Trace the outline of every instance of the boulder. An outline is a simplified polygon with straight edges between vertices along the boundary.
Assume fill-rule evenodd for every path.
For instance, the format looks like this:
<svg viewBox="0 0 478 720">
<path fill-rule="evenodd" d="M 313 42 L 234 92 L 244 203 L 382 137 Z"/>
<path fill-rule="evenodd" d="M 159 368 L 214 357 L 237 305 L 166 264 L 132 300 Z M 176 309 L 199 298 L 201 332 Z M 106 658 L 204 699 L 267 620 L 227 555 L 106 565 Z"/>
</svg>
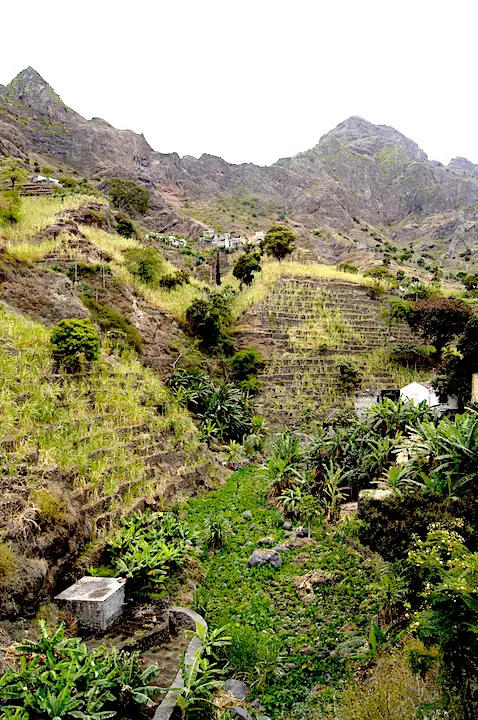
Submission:
<svg viewBox="0 0 478 720">
<path fill-rule="evenodd" d="M 295 531 L 294 535 L 295 535 L 296 538 L 306 538 L 308 535 L 307 529 L 301 526 L 299 526 Z"/>
<path fill-rule="evenodd" d="M 243 512 L 243 518 L 248 519 L 253 519 L 253 514 L 251 511 L 247 510 Z"/>
<path fill-rule="evenodd" d="M 248 566 L 251 567 L 264 565 L 268 564 L 276 568 L 280 567 L 282 564 L 282 559 L 278 552 L 274 550 L 270 549 L 265 549 L 261 550 L 255 550 L 248 560 Z"/>
<path fill-rule="evenodd" d="M 264 537 L 258 540 L 258 544 L 261 546 L 273 546 L 276 544 L 276 540 L 274 538 L 270 537 Z"/>
<path fill-rule="evenodd" d="M 292 522 L 288 521 L 284 521 L 282 525 L 282 529 L 286 531 L 290 531 L 292 528 Z"/>
<path fill-rule="evenodd" d="M 231 678 L 226 681 L 224 685 L 224 689 L 236 698 L 237 700 L 242 701 L 247 697 L 249 691 L 248 687 L 244 682 Z"/>
</svg>

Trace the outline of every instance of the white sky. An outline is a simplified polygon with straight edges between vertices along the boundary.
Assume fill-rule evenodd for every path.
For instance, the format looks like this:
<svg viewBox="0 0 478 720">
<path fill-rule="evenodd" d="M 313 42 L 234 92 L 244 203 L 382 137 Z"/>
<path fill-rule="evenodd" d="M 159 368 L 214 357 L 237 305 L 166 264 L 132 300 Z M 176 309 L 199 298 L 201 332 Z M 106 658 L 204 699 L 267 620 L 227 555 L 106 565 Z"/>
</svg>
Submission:
<svg viewBox="0 0 478 720">
<path fill-rule="evenodd" d="M 418 143 L 430 157 L 446 163 L 459 154 L 478 164 L 477 108 L 477 45 L 478 3 L 474 0 L 341 0 L 160 0 L 83 0 L 73 3 L 63 0 L 9 2 L 1 1 L 0 83 L 6 84 L 24 67 L 32 65 L 71 107 L 86 117 L 100 116 L 115 126 L 143 132 L 154 150 L 199 156 L 204 152 L 218 155 L 231 162 L 270 163 L 314 146 L 321 136 L 350 115 L 359 115 L 374 123 L 392 125 Z"/>
</svg>

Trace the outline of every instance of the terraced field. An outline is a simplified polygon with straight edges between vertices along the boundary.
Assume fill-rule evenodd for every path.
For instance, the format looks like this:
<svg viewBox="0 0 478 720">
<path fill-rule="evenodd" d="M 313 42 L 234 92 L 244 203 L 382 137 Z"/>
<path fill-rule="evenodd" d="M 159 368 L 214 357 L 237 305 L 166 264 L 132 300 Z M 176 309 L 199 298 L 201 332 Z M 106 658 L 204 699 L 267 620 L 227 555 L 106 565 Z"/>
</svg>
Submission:
<svg viewBox="0 0 478 720">
<path fill-rule="evenodd" d="M 381 315 L 381 302 L 370 297 L 370 289 L 353 283 L 304 278 L 284 277 L 269 296 L 259 305 L 252 308 L 239 322 L 241 343 L 267 349 L 269 360 L 262 378 L 264 385 L 259 401 L 259 408 L 274 427 L 286 423 L 290 426 L 310 427 L 312 417 L 326 417 L 333 409 L 352 407 L 355 390 L 345 387 L 341 380 L 339 366 L 346 361 L 352 362 L 359 372 L 357 390 L 397 388 L 420 374 L 397 366 L 388 361 L 388 347 L 395 342 L 417 344 L 417 338 L 404 323 L 389 329 Z"/>
</svg>

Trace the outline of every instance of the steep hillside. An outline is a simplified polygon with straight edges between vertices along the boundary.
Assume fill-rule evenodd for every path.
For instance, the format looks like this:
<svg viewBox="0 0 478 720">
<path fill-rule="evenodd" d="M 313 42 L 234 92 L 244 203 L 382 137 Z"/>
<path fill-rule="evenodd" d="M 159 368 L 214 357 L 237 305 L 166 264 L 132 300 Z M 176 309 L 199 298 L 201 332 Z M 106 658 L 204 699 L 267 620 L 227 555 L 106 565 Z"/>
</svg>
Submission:
<svg viewBox="0 0 478 720">
<path fill-rule="evenodd" d="M 355 392 L 369 390 L 386 390 L 400 387 L 413 379 L 429 376 L 419 369 L 409 370 L 389 361 L 389 348 L 395 343 L 416 345 L 421 342 L 405 323 L 389 328 L 383 319 L 381 301 L 372 297 L 366 279 L 360 276 L 348 276 L 344 279 L 317 266 L 317 272 L 289 274 L 285 270 L 279 281 L 262 298 L 239 317 L 236 330 L 242 344 L 259 347 L 269 360 L 262 376 L 263 388 L 258 400 L 258 407 L 272 426 L 278 428 L 285 426 L 308 430 L 334 410 L 353 407 Z M 352 382 L 347 380 L 347 369 L 357 375 Z"/>
<path fill-rule="evenodd" d="M 0 307 L 0 373 L 2 378 L 0 436 L 0 604 L 2 617 L 15 617 L 20 610 L 24 613 L 33 612 L 57 582 L 65 580 L 86 541 L 99 539 L 129 513 L 157 500 L 162 506 L 178 495 L 187 496 L 211 485 L 221 472 L 221 466 L 201 443 L 191 417 L 174 402 L 160 380 L 127 352 L 120 358 L 106 355 L 85 374 L 69 375 L 54 369 L 49 348 L 49 331 L 45 326 Z"/>
<path fill-rule="evenodd" d="M 80 172 L 101 181 L 115 175 L 133 179 L 147 186 L 152 194 L 151 208 L 146 220 L 154 228 L 198 236 L 205 224 L 221 225 L 226 229 L 252 230 L 264 228 L 272 221 L 287 218 L 298 230 L 302 244 L 312 249 L 322 261 L 335 262 L 360 251 L 362 264 L 371 264 L 386 254 L 398 259 L 404 248 L 412 250 L 412 260 L 426 269 L 439 261 L 456 271 L 469 269 L 478 246 L 478 175 L 475 164 L 458 157 L 447 167 L 430 160 L 414 142 L 389 126 L 377 126 L 357 117 L 349 118 L 323 137 L 315 147 L 292 158 L 283 159 L 268 168 L 250 164 L 232 165 L 219 158 L 205 154 L 198 159 L 153 151 L 143 136 L 128 130 L 117 130 L 102 119 L 86 120 L 65 105 L 54 91 L 31 67 L 21 73 L 8 85 L 0 88 L 0 153 L 25 156 L 31 151 L 74 167 Z"/>
</svg>

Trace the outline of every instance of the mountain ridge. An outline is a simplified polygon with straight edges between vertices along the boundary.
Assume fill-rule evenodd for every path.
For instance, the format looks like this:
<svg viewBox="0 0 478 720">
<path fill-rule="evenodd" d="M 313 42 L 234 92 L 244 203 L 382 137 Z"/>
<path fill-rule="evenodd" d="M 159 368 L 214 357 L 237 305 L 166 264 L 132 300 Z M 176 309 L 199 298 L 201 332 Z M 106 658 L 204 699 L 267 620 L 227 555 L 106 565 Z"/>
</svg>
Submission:
<svg viewBox="0 0 478 720">
<path fill-rule="evenodd" d="M 454 158 L 448 166 L 429 160 L 426 153 L 412 140 L 389 125 L 375 125 L 354 114 L 322 136 L 314 147 L 268 166 L 260 166 L 253 163 L 233 164 L 206 152 L 199 157 L 160 152 L 152 148 L 144 136 L 133 131 L 117 129 L 101 118 L 86 119 L 64 104 L 60 97 L 34 69 L 29 66 L 6 86 L 0 86 L 0 153 L 25 155 L 29 150 L 71 165 L 98 182 L 117 175 L 145 184 L 151 192 L 152 202 L 147 221 L 152 228 L 197 237 L 207 225 L 228 225 L 226 229 L 255 230 L 268 223 L 287 219 L 297 230 L 301 241 L 323 259 L 342 258 L 362 247 L 379 258 L 387 252 L 387 247 L 376 247 L 383 242 L 402 248 L 411 244 L 420 252 L 431 255 L 426 264 L 444 259 L 462 270 L 478 250 L 478 166 L 465 158 Z M 259 212 L 247 211 L 247 204 L 258 205 Z M 317 228 L 323 233 L 322 242 L 317 241 Z M 340 251 L 330 255 L 332 246 Z"/>
</svg>

